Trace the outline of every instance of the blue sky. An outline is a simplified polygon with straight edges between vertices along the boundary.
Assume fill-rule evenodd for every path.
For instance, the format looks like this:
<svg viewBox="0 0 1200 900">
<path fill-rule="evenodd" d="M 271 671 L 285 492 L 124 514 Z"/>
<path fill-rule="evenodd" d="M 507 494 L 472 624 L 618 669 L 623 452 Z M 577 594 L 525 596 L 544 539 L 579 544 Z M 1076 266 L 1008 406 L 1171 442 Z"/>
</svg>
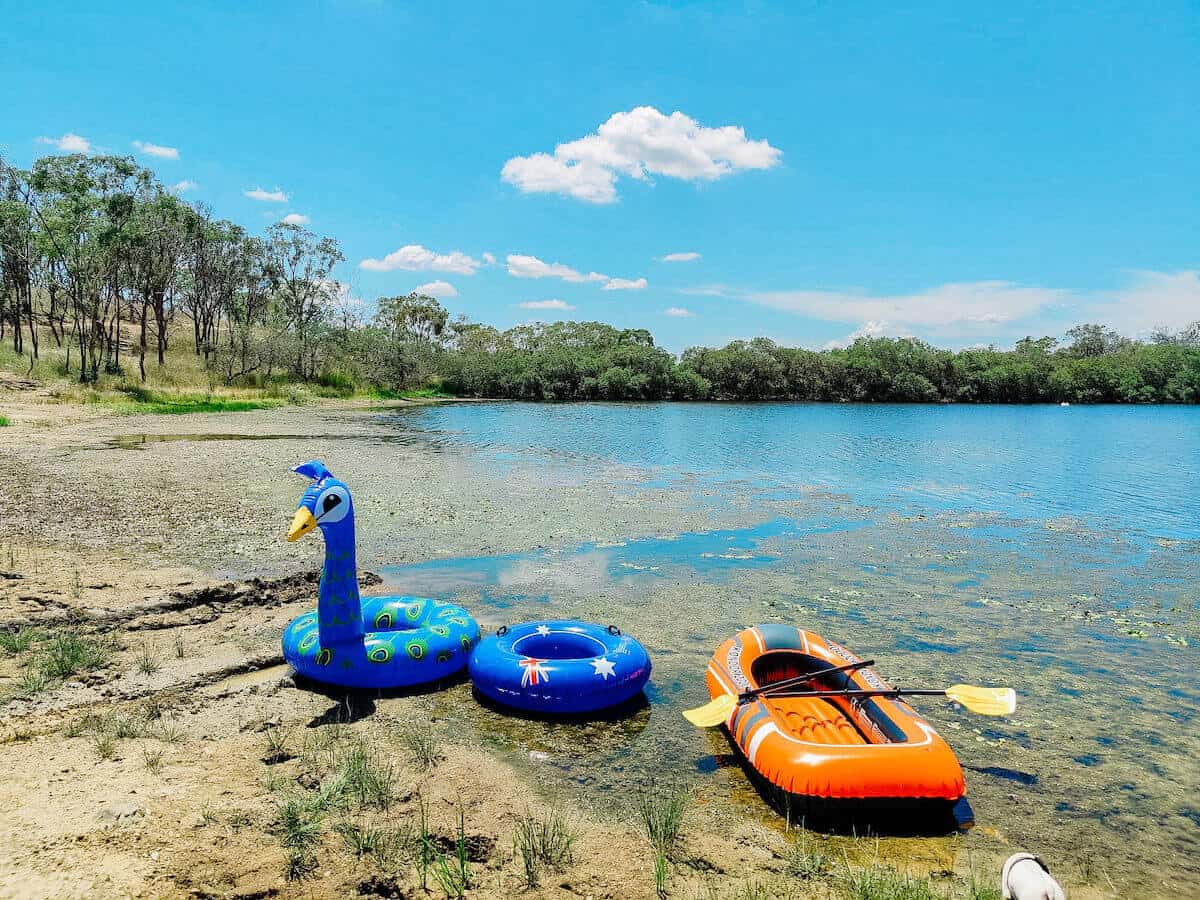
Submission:
<svg viewBox="0 0 1200 900">
<path fill-rule="evenodd" d="M 185 197 L 257 230 L 289 214 L 340 240 L 348 261 L 338 277 L 366 301 L 433 283 L 450 310 L 503 326 L 538 318 L 596 319 L 650 330 L 671 350 L 759 335 L 814 348 L 862 333 L 911 334 L 945 345 L 1007 344 L 1026 334 L 1060 334 L 1074 322 L 1101 320 L 1130 333 L 1200 318 L 1200 12 L 1193 2 L 1121 3 L 462 3 L 394 4 L 369 0 L 185 4 L 3 3 L 6 37 L 0 59 L 0 152 L 18 166 L 59 148 L 135 154 Z"/>
</svg>

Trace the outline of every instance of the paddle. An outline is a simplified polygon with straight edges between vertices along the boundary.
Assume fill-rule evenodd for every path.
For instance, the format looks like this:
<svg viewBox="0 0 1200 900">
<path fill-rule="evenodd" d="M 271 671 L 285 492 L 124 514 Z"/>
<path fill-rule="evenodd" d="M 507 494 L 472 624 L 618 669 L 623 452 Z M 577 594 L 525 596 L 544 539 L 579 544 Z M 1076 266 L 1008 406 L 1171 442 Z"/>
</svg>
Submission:
<svg viewBox="0 0 1200 900">
<path fill-rule="evenodd" d="M 823 691 L 803 692 L 784 695 L 790 698 L 825 698 L 842 697 L 853 698 L 883 696 L 895 697 L 902 696 L 944 696 L 972 712 L 983 715 L 996 716 L 1011 715 L 1016 709 L 1016 692 L 1010 688 L 990 688 L 958 684 L 945 689 L 892 689 Z"/>
<path fill-rule="evenodd" d="M 711 727 L 725 722 L 737 707 L 761 695 L 774 692 L 780 689 L 810 682 L 824 676 L 850 671 L 869 666 L 874 664 L 874 660 L 865 660 L 841 666 L 828 668 L 809 674 L 796 676 L 744 692 L 738 695 L 722 694 L 703 706 L 682 712 L 683 716 L 690 722 L 698 727 Z"/>
</svg>

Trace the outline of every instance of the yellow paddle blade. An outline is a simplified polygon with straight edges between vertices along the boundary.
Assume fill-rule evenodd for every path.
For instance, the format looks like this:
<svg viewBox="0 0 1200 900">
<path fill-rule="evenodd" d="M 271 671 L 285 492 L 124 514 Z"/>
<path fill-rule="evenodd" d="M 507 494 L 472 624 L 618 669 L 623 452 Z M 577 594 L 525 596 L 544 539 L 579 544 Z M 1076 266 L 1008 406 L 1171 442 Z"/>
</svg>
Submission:
<svg viewBox="0 0 1200 900">
<path fill-rule="evenodd" d="M 737 698 L 730 694 L 722 694 L 703 706 L 689 710 L 684 711 L 683 715 L 689 722 L 698 727 L 712 727 L 724 723 L 737 706 Z"/>
<path fill-rule="evenodd" d="M 1016 709 L 1016 692 L 1010 688 L 989 688 L 960 684 L 952 686 L 945 691 L 946 696 L 970 711 L 979 714 L 993 716 L 1002 716 L 1011 715 Z"/>
</svg>

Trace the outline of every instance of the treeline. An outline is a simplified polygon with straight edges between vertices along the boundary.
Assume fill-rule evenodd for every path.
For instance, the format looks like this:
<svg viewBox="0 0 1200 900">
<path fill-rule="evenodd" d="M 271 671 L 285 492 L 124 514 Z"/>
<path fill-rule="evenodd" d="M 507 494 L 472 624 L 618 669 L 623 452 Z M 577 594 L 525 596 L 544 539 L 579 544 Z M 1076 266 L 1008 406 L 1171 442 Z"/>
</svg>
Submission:
<svg viewBox="0 0 1200 900">
<path fill-rule="evenodd" d="M 1200 322 L 1178 332 L 1159 332 L 1151 343 L 1133 342 L 1100 325 L 1081 325 L 1068 332 L 1069 342 L 1060 347 L 1054 338 L 1022 339 L 1013 350 L 977 349 L 951 352 L 912 339 L 862 338 L 843 349 L 816 351 L 782 347 L 765 338 L 734 342 L 722 348 L 691 347 L 678 361 L 642 330 L 618 330 L 600 323 L 563 323 L 523 326 L 501 333 L 487 326 L 466 325 L 442 361 L 442 374 L 452 391 L 467 396 L 559 401 L 601 399 L 687 399 L 934 402 L 1200 402 Z"/>
<path fill-rule="evenodd" d="M 524 325 L 504 331 L 451 315 L 436 299 L 416 294 L 378 298 L 369 320 L 333 275 L 343 258 L 338 242 L 295 225 L 276 223 L 262 238 L 179 199 L 129 157 L 71 155 L 41 158 L 27 171 L 0 163 L 0 340 L 10 340 L 14 351 L 37 359 L 42 338 L 65 350 L 63 372 L 87 383 L 136 371 L 144 382 L 147 362 L 163 367 L 171 337 L 184 333 L 211 380 L 228 385 L 259 386 L 286 381 L 316 382 L 333 391 L 396 391 L 432 383 L 455 395 L 544 401 L 704 399 L 933 402 L 1200 402 L 1200 321 L 1178 332 L 1158 331 L 1148 342 L 1132 341 L 1099 324 L 1071 328 L 1061 346 L 1055 338 L 1023 339 L 1012 349 L 943 350 L 914 339 L 861 338 L 846 348 L 817 351 L 781 347 L 766 338 L 689 349 L 678 358 L 655 344 L 650 332 L 585 321 Z"/>
</svg>

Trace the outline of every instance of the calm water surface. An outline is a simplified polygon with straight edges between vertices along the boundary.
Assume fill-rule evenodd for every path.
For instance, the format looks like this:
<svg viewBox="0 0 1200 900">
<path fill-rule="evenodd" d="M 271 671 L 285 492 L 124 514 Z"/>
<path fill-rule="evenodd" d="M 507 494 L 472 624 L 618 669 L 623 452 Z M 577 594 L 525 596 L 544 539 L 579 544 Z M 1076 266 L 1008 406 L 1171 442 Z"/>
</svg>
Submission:
<svg viewBox="0 0 1200 900">
<path fill-rule="evenodd" d="M 550 754 L 543 767 L 568 789 L 601 799 L 623 792 L 631 779 L 687 777 L 746 815 L 767 815 L 720 733 L 689 730 L 677 712 L 706 699 L 701 674 L 713 647 L 739 627 L 761 621 L 786 621 L 813 628 L 875 659 L 894 683 L 942 685 L 956 681 L 1014 685 L 1022 699 L 1010 720 L 979 719 L 931 702 L 921 706 L 954 746 L 966 768 L 978 825 L 968 836 L 908 849 L 935 862 L 949 854 L 1030 847 L 1073 867 L 1075 882 L 1126 883 L 1154 870 L 1166 893 L 1200 894 L 1200 730 L 1195 722 L 1200 570 L 1200 408 L 676 404 L 551 406 L 497 403 L 426 407 L 383 417 L 398 433 L 470 449 L 489 467 L 521 466 L 588 479 L 627 501 L 665 490 L 685 491 L 712 514 L 713 529 L 698 533 L 629 536 L 623 541 L 531 549 L 526 553 L 433 561 L 391 569 L 384 576 L 395 589 L 459 598 L 490 624 L 542 617 L 577 616 L 615 623 L 645 639 L 656 664 L 648 707 L 623 720 L 585 726 L 528 722 L 481 709 L 473 724 L 481 738 L 524 759 L 532 749 Z"/>
</svg>

